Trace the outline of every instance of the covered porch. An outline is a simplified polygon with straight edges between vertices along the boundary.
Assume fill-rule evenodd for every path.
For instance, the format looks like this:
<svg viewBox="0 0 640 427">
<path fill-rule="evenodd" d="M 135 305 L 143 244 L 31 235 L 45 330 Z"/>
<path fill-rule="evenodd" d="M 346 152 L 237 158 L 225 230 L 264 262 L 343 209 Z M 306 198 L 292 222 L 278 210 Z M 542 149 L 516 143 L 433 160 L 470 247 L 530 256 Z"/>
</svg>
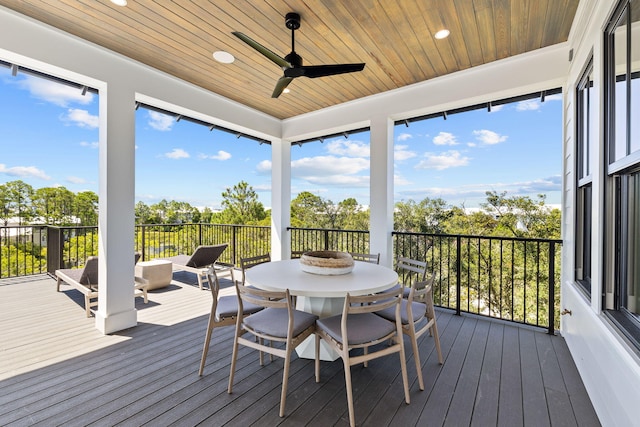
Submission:
<svg viewBox="0 0 640 427">
<path fill-rule="evenodd" d="M 0 284 L 0 328 L 3 332 L 3 350 L 0 354 L 0 425 L 199 425 L 349 425 L 342 362 L 323 362 L 321 367 L 322 383 L 314 382 L 312 360 L 295 359 L 292 363 L 285 419 L 278 416 L 283 361 L 277 360 L 260 367 L 256 351 L 242 348 L 233 395 L 227 393 L 233 327 L 215 329 L 203 378 L 197 374 L 212 295 L 189 284 L 188 272 L 168 288 L 150 293 L 148 305 L 136 300 L 139 326 L 106 336 L 94 328 L 94 320 L 83 317 L 82 295 L 65 284 L 59 293 L 55 292 L 55 280 L 46 275 L 5 279 Z M 411 398 L 411 405 L 404 404 L 399 368 L 395 355 L 371 362 L 367 369 L 360 366 L 352 369 L 357 424 L 375 426 L 408 425 L 505 425 L 600 425 L 564 339 L 529 328 L 469 315 L 457 316 L 447 309 L 437 311 L 444 363 L 439 366 L 432 338 L 426 335 L 420 342 L 426 391 L 418 390 L 410 346 L 406 340 Z M 224 293 L 232 292 L 231 282 L 223 278 Z"/>
</svg>

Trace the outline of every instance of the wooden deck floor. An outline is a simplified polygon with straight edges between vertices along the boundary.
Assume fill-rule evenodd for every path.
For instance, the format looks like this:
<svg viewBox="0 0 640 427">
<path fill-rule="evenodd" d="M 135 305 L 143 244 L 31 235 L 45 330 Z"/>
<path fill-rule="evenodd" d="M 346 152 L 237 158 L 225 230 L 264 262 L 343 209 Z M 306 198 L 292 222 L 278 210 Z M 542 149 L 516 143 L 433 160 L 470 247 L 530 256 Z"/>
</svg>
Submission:
<svg viewBox="0 0 640 427">
<path fill-rule="evenodd" d="M 260 368 L 255 350 L 241 349 L 233 395 L 226 393 L 233 328 L 216 329 L 203 378 L 197 372 L 210 304 L 210 293 L 176 281 L 166 290 L 152 292 L 147 306 L 138 298 L 138 327 L 105 337 L 94 328 L 94 318 L 86 319 L 80 294 L 68 286 L 56 294 L 54 280 L 46 276 L 0 280 L 0 426 L 26 425 L 63 426 L 169 426 L 249 426 L 346 426 L 348 422 L 342 362 L 323 362 L 321 383 L 314 382 L 313 361 L 301 359 L 292 362 L 285 419 L 277 417 L 283 361 L 277 360 Z M 424 337 L 420 345 L 426 389 L 419 391 L 410 346 L 406 344 L 412 404 L 404 404 L 398 360 L 395 355 L 371 362 L 368 368 L 353 367 L 353 382 L 358 426 L 493 426 L 600 425 L 563 339 L 528 329 L 469 316 L 456 316 L 447 311 L 438 311 L 438 324 L 445 363 L 438 365 L 432 337 Z M 186 273 L 176 273 L 174 279 L 196 281 Z"/>
</svg>

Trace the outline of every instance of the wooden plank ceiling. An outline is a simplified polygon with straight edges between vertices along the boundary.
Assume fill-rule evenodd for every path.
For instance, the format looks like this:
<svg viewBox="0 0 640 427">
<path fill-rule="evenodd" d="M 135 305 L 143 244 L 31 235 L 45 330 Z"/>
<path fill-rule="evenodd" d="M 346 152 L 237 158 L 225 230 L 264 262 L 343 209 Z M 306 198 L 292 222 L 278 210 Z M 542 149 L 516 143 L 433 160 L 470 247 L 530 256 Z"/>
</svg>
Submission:
<svg viewBox="0 0 640 427">
<path fill-rule="evenodd" d="M 354 1 L 332 0 L 201 0 L 149 1 L 129 0 L 126 7 L 116 6 L 108 0 L 0 0 L 1 5 L 131 58 L 179 78 L 278 118 L 286 118 L 434 78 L 443 75 L 566 41 L 579 0 L 368 0 Z M 282 56 L 290 52 L 291 34 L 284 24 L 284 17 L 289 11 L 301 14 L 301 27 L 296 33 L 296 51 L 308 65 L 366 62 L 365 71 L 315 79 L 297 78 L 290 85 L 291 92 L 272 100 L 271 94 L 282 69 L 232 35 L 231 31 L 240 31 Z M 219 49 L 232 53 L 236 59 L 233 64 L 217 63 L 211 54 Z M 452 35 L 442 40 L 435 40 L 434 33 L 443 28 L 449 29 Z"/>
</svg>

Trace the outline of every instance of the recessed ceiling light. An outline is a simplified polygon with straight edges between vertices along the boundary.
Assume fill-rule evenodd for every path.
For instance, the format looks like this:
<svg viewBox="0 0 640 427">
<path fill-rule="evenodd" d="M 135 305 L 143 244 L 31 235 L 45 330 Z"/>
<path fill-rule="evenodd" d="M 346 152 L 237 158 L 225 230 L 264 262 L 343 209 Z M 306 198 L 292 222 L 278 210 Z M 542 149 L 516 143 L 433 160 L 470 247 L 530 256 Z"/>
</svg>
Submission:
<svg viewBox="0 0 640 427">
<path fill-rule="evenodd" d="M 127 0 L 111 0 L 112 3 L 118 6 L 126 6 L 127 4 Z"/>
<path fill-rule="evenodd" d="M 235 59 L 233 55 L 227 52 L 223 51 L 217 51 L 213 53 L 213 57 L 216 61 L 227 64 L 233 63 Z"/>
<path fill-rule="evenodd" d="M 289 88 L 285 88 L 283 91 L 283 93 L 287 94 L 285 93 L 290 93 L 290 89 Z"/>
<path fill-rule="evenodd" d="M 446 29 L 442 29 L 435 33 L 434 37 L 437 39 L 443 39 L 450 35 L 450 31 Z"/>
</svg>

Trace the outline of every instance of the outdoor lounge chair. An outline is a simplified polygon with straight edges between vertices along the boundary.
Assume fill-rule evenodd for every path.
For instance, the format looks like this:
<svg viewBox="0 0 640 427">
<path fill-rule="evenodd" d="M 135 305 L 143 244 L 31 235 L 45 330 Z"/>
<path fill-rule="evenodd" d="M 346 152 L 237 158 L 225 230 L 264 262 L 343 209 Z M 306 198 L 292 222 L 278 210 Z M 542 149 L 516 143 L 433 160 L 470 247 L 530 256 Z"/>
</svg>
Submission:
<svg viewBox="0 0 640 427">
<path fill-rule="evenodd" d="M 98 290 L 98 256 L 90 256 L 87 259 L 83 268 L 73 269 L 59 269 L 55 271 L 57 282 L 57 290 L 59 293 L 61 283 L 64 282 L 73 287 L 84 294 L 85 302 L 85 308 L 87 317 L 91 317 L 91 307 L 97 306 Z M 134 277 L 135 296 L 143 296 L 145 304 L 148 302 L 147 291 L 147 282 L 144 278 Z M 140 259 L 140 253 L 135 252 L 135 264 Z"/>
<path fill-rule="evenodd" d="M 233 266 L 222 265 L 218 265 L 217 261 L 227 247 L 227 243 L 216 245 L 204 245 L 198 246 L 192 255 L 178 255 L 171 257 L 165 258 L 173 263 L 173 271 L 187 271 L 196 274 L 198 282 L 199 288 L 203 290 L 203 280 L 207 280 L 207 274 L 211 265 L 215 269 L 217 273 L 227 270 L 232 272 Z"/>
</svg>

